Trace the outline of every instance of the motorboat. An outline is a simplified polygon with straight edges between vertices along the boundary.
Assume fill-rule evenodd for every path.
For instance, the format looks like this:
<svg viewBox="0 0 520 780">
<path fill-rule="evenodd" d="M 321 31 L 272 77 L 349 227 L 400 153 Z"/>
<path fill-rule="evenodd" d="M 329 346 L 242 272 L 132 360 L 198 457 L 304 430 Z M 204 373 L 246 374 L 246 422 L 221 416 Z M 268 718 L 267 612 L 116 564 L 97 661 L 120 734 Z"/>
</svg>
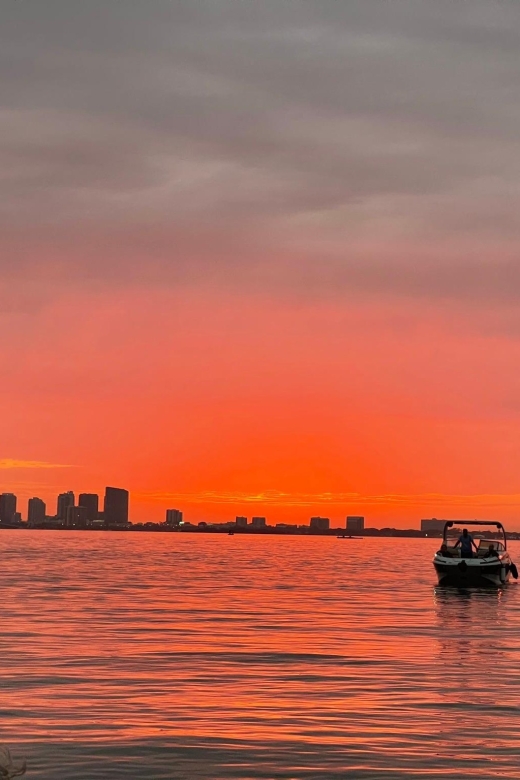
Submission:
<svg viewBox="0 0 520 780">
<path fill-rule="evenodd" d="M 518 579 L 518 569 L 512 561 L 507 548 L 507 538 L 505 528 L 500 522 L 480 521 L 457 521 L 457 527 L 488 526 L 488 536 L 479 534 L 479 538 L 473 540 L 478 549 L 472 553 L 472 557 L 462 557 L 458 539 L 454 538 L 454 531 L 455 521 L 447 521 L 444 526 L 443 535 L 443 542 L 440 549 L 436 552 L 433 561 L 439 584 L 460 587 L 501 587 L 512 578 Z M 490 538 L 492 533 L 501 535 L 498 539 Z"/>
</svg>

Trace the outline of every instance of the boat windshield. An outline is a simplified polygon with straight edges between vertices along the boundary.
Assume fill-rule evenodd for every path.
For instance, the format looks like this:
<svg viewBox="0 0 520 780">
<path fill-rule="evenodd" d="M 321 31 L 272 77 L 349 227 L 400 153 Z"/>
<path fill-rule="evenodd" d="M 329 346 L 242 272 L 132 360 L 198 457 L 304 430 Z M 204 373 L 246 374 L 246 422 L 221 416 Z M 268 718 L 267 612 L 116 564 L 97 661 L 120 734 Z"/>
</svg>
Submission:
<svg viewBox="0 0 520 780">
<path fill-rule="evenodd" d="M 493 539 L 480 539 L 478 546 L 478 551 L 477 553 L 478 557 L 485 557 L 489 552 L 491 546 L 501 555 L 504 551 L 504 544 L 500 541 Z"/>
<path fill-rule="evenodd" d="M 504 553 L 505 547 L 503 542 L 495 539 L 478 538 L 474 540 L 478 547 L 477 551 L 473 556 L 480 558 L 485 558 L 489 556 L 489 549 L 492 544 L 494 549 L 500 556 Z M 447 540 L 447 553 L 448 557 L 460 557 L 461 555 L 460 546 L 455 548 L 455 543 L 459 537 L 450 535 Z"/>
</svg>

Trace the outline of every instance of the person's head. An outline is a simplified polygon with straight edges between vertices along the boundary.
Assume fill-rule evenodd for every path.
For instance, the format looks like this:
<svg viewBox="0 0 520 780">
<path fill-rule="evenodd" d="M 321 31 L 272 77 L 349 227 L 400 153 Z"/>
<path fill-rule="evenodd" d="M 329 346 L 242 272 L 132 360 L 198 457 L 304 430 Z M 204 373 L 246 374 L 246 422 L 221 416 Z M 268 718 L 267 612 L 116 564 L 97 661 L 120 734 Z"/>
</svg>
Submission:
<svg viewBox="0 0 520 780">
<path fill-rule="evenodd" d="M 463 532 L 463 536 L 466 537 L 468 536 L 468 532 L 466 528 L 464 528 L 462 534 Z"/>
<path fill-rule="evenodd" d="M 494 544 L 490 544 L 489 547 L 489 553 L 494 552 Z"/>
<path fill-rule="evenodd" d="M 440 550 L 442 554 L 443 553 L 447 552 L 448 548 L 446 542 L 442 542 Z"/>
</svg>

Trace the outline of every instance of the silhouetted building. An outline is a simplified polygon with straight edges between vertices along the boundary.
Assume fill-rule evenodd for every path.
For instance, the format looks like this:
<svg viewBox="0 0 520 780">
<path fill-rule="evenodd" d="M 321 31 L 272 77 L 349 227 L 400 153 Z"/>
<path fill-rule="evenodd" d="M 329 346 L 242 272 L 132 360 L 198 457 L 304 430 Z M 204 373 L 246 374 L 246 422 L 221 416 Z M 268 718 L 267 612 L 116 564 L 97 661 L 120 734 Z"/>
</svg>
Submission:
<svg viewBox="0 0 520 780">
<path fill-rule="evenodd" d="M 28 514 L 27 518 L 29 524 L 41 524 L 45 522 L 46 514 L 46 505 L 44 501 L 36 496 L 28 500 Z"/>
<path fill-rule="evenodd" d="M 177 527 L 183 523 L 183 513 L 177 509 L 166 509 L 166 525 L 173 527 Z"/>
<path fill-rule="evenodd" d="M 104 521 L 106 526 L 119 525 L 124 525 L 128 523 L 129 511 L 129 492 L 124 489 L 112 487 L 106 487 L 104 502 Z"/>
<path fill-rule="evenodd" d="M 426 532 L 442 532 L 446 521 L 434 518 L 430 519 L 421 519 L 421 531 Z"/>
<path fill-rule="evenodd" d="M 0 523 L 13 523 L 16 512 L 17 499 L 16 495 L 9 493 L 2 493 L 0 496 Z"/>
<path fill-rule="evenodd" d="M 57 504 L 57 509 L 56 516 L 58 520 L 65 522 L 66 520 L 68 507 L 74 506 L 75 502 L 75 497 L 73 491 L 69 491 L 58 495 Z"/>
<path fill-rule="evenodd" d="M 86 520 L 87 524 L 92 522 L 98 519 L 99 509 L 99 497 L 97 494 L 81 493 L 78 498 L 78 506 L 86 509 Z"/>
<path fill-rule="evenodd" d="M 350 531 L 354 531 L 358 532 L 364 530 L 364 517 L 360 516 L 346 516 L 346 529 Z"/>
<path fill-rule="evenodd" d="M 252 526 L 257 528 L 260 527 L 266 527 L 266 518 L 264 517 L 252 517 Z"/>
<path fill-rule="evenodd" d="M 314 530 L 318 530 L 323 531 L 329 530 L 330 522 L 329 518 L 317 517 L 310 517 L 310 528 Z"/>
<path fill-rule="evenodd" d="M 246 527 L 248 523 L 248 521 L 247 517 L 239 516 L 238 515 L 235 519 L 235 524 L 240 527 Z"/>
<path fill-rule="evenodd" d="M 65 522 L 67 527 L 72 527 L 85 528 L 87 524 L 87 509 L 82 506 L 67 506 Z"/>
</svg>

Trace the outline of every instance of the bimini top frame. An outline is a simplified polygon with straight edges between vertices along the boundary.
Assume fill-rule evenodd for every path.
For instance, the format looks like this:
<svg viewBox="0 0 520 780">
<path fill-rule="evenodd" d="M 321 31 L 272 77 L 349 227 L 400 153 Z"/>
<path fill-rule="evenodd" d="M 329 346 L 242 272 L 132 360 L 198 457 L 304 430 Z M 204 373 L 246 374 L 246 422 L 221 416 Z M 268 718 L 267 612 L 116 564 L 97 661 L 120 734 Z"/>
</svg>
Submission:
<svg viewBox="0 0 520 780">
<path fill-rule="evenodd" d="M 446 543 L 448 530 L 454 526 L 482 526 L 495 527 L 502 532 L 503 541 L 504 545 L 504 549 L 507 549 L 507 539 L 504 527 L 501 522 L 491 521 L 479 521 L 475 520 L 473 521 L 467 520 L 469 521 L 446 521 L 443 532 L 443 539 Z"/>
</svg>

